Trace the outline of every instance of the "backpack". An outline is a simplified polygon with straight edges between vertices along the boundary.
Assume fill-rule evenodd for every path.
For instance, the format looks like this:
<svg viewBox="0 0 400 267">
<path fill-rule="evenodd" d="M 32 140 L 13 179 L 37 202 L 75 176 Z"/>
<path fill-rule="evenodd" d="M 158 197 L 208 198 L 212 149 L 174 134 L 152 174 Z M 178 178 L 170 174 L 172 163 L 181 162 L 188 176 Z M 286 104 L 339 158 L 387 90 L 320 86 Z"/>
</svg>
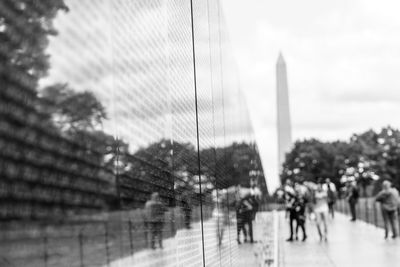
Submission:
<svg viewBox="0 0 400 267">
<path fill-rule="evenodd" d="M 352 194 L 352 198 L 356 199 L 356 201 L 359 197 L 359 192 L 357 188 L 356 187 L 351 190 L 353 190 Z"/>
<path fill-rule="evenodd" d="M 331 190 L 331 188 L 328 184 L 327 198 L 328 196 L 328 202 L 332 203 L 336 202 L 337 196 L 335 191 Z"/>
</svg>

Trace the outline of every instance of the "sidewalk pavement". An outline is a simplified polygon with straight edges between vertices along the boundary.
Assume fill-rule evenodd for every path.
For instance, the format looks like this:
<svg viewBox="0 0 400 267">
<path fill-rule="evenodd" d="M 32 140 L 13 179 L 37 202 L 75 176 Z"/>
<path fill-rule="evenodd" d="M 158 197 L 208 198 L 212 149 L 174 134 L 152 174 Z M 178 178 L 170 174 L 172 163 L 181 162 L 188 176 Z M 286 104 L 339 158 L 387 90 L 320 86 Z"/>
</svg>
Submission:
<svg viewBox="0 0 400 267">
<path fill-rule="evenodd" d="M 361 221 L 350 222 L 348 217 L 339 213 L 335 213 L 335 219 L 330 221 L 328 231 L 328 242 L 320 242 L 317 230 L 314 222 L 307 221 L 306 225 L 307 229 L 308 238 L 306 242 L 287 242 L 285 241 L 289 234 L 289 225 L 282 212 L 279 217 L 280 234 L 279 241 L 280 267 L 321 267 L 319 266 L 327 267 L 333 266 L 342 267 L 385 267 L 400 266 L 400 239 L 391 240 L 393 239 L 384 240 L 384 230 Z"/>
<path fill-rule="evenodd" d="M 277 245 L 278 215 L 280 214 L 273 212 L 258 212 L 255 220 L 253 223 L 253 232 L 254 240 L 257 242 L 253 244 L 247 243 L 242 243 L 239 247 L 237 262 L 234 266 L 242 267 L 277 266 Z"/>
</svg>

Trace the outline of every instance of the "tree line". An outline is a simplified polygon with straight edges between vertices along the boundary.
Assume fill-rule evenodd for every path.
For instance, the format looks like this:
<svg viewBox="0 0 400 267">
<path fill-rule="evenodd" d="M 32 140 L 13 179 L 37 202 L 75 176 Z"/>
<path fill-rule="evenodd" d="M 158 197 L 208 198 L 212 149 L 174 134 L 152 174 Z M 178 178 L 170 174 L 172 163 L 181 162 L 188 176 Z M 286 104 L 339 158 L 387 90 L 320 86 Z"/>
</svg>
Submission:
<svg viewBox="0 0 400 267">
<path fill-rule="evenodd" d="M 391 180 L 395 187 L 400 188 L 400 131 L 388 125 L 377 131 L 371 129 L 360 134 L 353 134 L 347 141 L 342 141 L 324 142 L 314 138 L 296 141 L 291 151 L 286 156 L 281 175 L 282 182 L 288 179 L 300 181 L 308 181 L 317 182 L 319 178 L 324 178 L 329 177 L 340 188 L 348 181 L 356 180 L 363 190 L 363 194 L 367 195 L 377 193 L 383 180 Z"/>
</svg>

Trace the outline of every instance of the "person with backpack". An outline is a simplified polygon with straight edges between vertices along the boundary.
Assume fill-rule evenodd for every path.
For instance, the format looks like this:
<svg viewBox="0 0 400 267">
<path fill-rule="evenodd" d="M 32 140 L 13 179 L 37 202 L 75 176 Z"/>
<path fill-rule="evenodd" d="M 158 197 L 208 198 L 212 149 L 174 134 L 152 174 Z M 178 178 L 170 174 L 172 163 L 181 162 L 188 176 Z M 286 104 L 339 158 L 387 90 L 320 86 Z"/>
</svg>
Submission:
<svg viewBox="0 0 400 267">
<path fill-rule="evenodd" d="M 396 238 L 398 235 L 398 228 L 397 230 L 398 220 L 397 212 L 399 205 L 399 193 L 396 189 L 392 187 L 389 181 L 385 180 L 382 184 L 382 189 L 375 198 L 375 201 L 381 203 L 381 207 L 382 215 L 384 222 L 385 235 L 385 239 L 388 239 L 389 225 L 390 224 L 392 232 L 392 238 Z"/>
<path fill-rule="evenodd" d="M 330 214 L 332 219 L 334 218 L 334 206 L 336 202 L 337 198 L 337 192 L 335 184 L 331 182 L 329 178 L 326 178 L 324 188 L 327 192 L 328 199 L 327 197 L 328 202 L 329 214 Z"/>
</svg>

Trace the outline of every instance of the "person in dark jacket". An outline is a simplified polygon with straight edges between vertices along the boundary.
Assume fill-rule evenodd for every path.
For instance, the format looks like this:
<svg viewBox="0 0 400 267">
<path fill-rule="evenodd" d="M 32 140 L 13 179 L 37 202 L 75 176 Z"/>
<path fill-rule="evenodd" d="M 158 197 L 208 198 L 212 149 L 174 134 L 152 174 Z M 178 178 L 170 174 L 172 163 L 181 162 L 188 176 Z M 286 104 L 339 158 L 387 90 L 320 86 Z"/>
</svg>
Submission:
<svg viewBox="0 0 400 267">
<path fill-rule="evenodd" d="M 250 242 L 253 243 L 254 242 L 253 235 L 253 226 L 252 228 L 253 213 L 254 213 L 252 204 L 251 197 L 252 196 L 248 195 L 239 201 L 237 208 L 237 240 L 238 244 L 241 244 L 240 237 L 240 232 L 243 231 L 244 238 L 244 242 L 248 242 L 248 236 L 249 234 Z M 247 233 L 246 226 L 248 226 L 248 231 Z"/>
<path fill-rule="evenodd" d="M 295 202 L 294 200 L 293 207 L 295 212 L 296 224 L 296 232 L 295 237 L 297 241 L 298 239 L 298 232 L 300 227 L 303 233 L 303 237 L 302 241 L 304 241 L 307 239 L 306 228 L 305 229 L 306 215 L 305 217 L 306 203 L 307 201 L 304 195 L 300 192 L 296 191 Z"/>
<path fill-rule="evenodd" d="M 380 202 L 381 206 L 382 216 L 384 221 L 385 235 L 385 239 L 388 239 L 389 225 L 390 224 L 392 232 L 392 238 L 396 238 L 398 235 L 397 225 L 398 225 L 397 211 L 399 206 L 399 194 L 397 190 L 390 185 L 392 184 L 388 181 L 384 181 L 382 185 L 382 189 L 375 198 L 375 201 Z"/>
<path fill-rule="evenodd" d="M 296 213 L 293 205 L 295 201 L 295 192 L 293 186 L 293 184 L 291 180 L 287 180 L 284 188 L 285 196 L 284 194 L 285 200 L 286 212 L 286 216 L 289 216 L 289 221 L 290 235 L 288 239 L 286 241 L 290 242 L 293 241 L 294 231 L 294 224 L 296 221 Z"/>
<path fill-rule="evenodd" d="M 358 189 L 355 181 L 354 181 L 350 183 L 347 192 L 347 199 L 349 204 L 351 215 L 351 221 L 356 221 L 357 216 L 356 213 L 356 205 L 358 201 L 359 195 Z"/>
</svg>

